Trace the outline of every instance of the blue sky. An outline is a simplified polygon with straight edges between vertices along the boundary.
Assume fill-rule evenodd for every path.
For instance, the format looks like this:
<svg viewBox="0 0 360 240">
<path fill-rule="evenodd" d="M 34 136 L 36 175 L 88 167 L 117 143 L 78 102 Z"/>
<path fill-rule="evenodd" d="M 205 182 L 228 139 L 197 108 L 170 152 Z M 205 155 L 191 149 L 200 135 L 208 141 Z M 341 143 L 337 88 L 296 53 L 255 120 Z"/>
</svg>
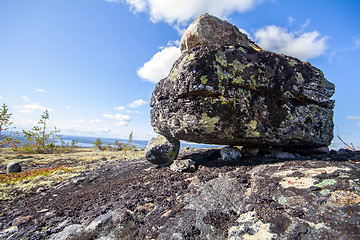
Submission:
<svg viewBox="0 0 360 240">
<path fill-rule="evenodd" d="M 333 98 L 336 102 L 334 121 L 344 139 L 360 148 L 360 112 L 358 96 L 360 92 L 359 70 L 360 40 L 360 1 L 260 0 L 111 0 L 1 0 L 0 5 L 0 103 L 6 103 L 13 114 L 13 120 L 18 129 L 28 129 L 35 124 L 44 110 L 49 109 L 51 125 L 60 128 L 63 134 L 105 137 L 125 138 L 134 130 L 134 139 L 147 140 L 154 135 L 149 118 L 151 94 L 156 82 L 167 75 L 173 63 L 180 55 L 178 45 L 184 30 L 197 15 L 207 12 L 226 19 L 244 31 L 264 49 L 294 56 L 309 62 L 323 71 L 327 79 L 336 85 L 336 92 Z M 334 146 L 340 146 L 338 140 L 334 138 Z"/>
</svg>

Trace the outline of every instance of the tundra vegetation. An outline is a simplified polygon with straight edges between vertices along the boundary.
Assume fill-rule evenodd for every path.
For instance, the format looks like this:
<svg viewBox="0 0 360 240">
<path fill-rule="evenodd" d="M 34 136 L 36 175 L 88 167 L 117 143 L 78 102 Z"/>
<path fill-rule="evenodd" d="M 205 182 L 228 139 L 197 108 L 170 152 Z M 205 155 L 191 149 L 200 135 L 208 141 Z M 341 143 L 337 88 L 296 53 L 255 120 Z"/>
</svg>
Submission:
<svg viewBox="0 0 360 240">
<path fill-rule="evenodd" d="M 131 132 L 128 139 L 127 143 L 119 142 L 121 141 L 116 140 L 112 146 L 109 142 L 109 144 L 105 145 L 104 144 L 100 138 L 97 138 L 95 142 L 93 144 L 94 147 L 102 151 L 107 150 L 109 150 L 126 151 L 135 149 L 135 147 L 132 143 L 133 137 L 133 132 Z"/>
</svg>

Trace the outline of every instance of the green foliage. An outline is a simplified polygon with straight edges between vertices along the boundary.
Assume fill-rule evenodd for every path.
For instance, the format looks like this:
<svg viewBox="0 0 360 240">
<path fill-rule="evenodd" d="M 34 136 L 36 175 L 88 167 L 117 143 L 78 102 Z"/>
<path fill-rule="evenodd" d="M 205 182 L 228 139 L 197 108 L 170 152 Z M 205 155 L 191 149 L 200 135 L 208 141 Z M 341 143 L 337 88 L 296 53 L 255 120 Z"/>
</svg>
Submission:
<svg viewBox="0 0 360 240">
<path fill-rule="evenodd" d="M 10 121 L 11 115 L 13 114 L 8 112 L 8 108 L 6 104 L 3 104 L 1 108 L 0 119 L 0 147 L 9 146 L 16 147 L 20 142 L 19 140 L 15 138 L 10 136 L 11 134 L 15 135 L 19 135 L 18 134 L 17 132 L 10 132 L 10 126 L 14 123 Z"/>
<path fill-rule="evenodd" d="M 107 148 L 103 146 L 103 143 L 99 137 L 97 140 L 96 138 L 96 140 L 93 144 L 95 148 L 97 148 L 102 151 L 103 150 L 104 150 Z"/>
<path fill-rule="evenodd" d="M 121 151 L 126 148 L 126 144 L 122 142 L 119 142 L 117 139 L 114 144 L 116 150 Z"/>
<path fill-rule="evenodd" d="M 114 144 L 116 150 L 120 151 L 127 150 L 132 150 L 136 147 L 133 145 L 132 146 L 133 132 L 131 132 L 129 136 L 128 141 L 127 143 L 119 142 L 117 139 Z"/>
<path fill-rule="evenodd" d="M 77 147 L 77 141 L 72 141 L 71 145 L 67 144 L 62 140 L 62 136 L 59 130 L 55 127 L 53 131 L 47 132 L 47 120 L 49 119 L 49 115 L 48 110 L 44 110 L 46 111 L 42 114 L 37 126 L 35 126 L 30 130 L 22 130 L 24 136 L 27 142 L 18 147 L 13 148 L 14 151 L 29 153 L 51 154 L 54 153 L 65 153 L 72 152 L 73 148 Z M 56 143 L 60 143 L 60 145 L 56 145 Z"/>
<path fill-rule="evenodd" d="M 93 144 L 95 148 L 97 148 L 102 151 L 105 150 L 115 150 L 119 151 L 128 150 L 132 150 L 136 147 L 132 144 L 133 134 L 133 132 L 131 132 L 128 139 L 127 143 L 124 143 L 117 140 L 114 142 L 113 147 L 110 143 L 105 146 L 102 144 L 104 144 L 99 137 L 96 141 Z"/>
</svg>

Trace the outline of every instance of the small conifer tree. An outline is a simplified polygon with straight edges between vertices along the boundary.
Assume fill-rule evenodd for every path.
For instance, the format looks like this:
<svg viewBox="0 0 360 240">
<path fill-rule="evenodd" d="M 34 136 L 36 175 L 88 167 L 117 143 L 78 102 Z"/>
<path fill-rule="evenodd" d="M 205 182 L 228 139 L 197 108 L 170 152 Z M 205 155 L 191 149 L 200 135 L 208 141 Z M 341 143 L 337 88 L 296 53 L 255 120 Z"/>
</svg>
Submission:
<svg viewBox="0 0 360 240">
<path fill-rule="evenodd" d="M 0 147 L 9 146 L 16 147 L 20 142 L 19 140 L 11 136 L 12 135 L 18 136 L 17 135 L 19 134 L 16 132 L 12 132 L 10 131 L 10 127 L 13 123 L 10 119 L 12 115 L 12 113 L 10 113 L 6 104 L 1 105 L 0 122 Z"/>
</svg>

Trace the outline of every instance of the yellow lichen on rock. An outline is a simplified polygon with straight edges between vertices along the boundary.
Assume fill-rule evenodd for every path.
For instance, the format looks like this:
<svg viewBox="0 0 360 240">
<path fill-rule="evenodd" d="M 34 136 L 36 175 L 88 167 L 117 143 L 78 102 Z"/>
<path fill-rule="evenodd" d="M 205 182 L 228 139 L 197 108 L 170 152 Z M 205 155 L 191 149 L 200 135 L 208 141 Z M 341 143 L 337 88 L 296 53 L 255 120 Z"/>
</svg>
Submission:
<svg viewBox="0 0 360 240">
<path fill-rule="evenodd" d="M 205 128 L 207 132 L 214 132 L 216 127 L 215 124 L 220 121 L 220 117 L 215 117 L 211 118 L 205 113 L 203 113 L 201 119 L 199 121 L 201 125 L 201 128 Z"/>
<path fill-rule="evenodd" d="M 328 201 L 328 203 L 332 204 L 336 206 L 341 207 L 345 205 L 353 204 L 357 204 L 360 203 L 360 196 L 352 192 L 348 191 L 338 190 L 339 191 L 332 192 L 330 197 Z"/>
</svg>

